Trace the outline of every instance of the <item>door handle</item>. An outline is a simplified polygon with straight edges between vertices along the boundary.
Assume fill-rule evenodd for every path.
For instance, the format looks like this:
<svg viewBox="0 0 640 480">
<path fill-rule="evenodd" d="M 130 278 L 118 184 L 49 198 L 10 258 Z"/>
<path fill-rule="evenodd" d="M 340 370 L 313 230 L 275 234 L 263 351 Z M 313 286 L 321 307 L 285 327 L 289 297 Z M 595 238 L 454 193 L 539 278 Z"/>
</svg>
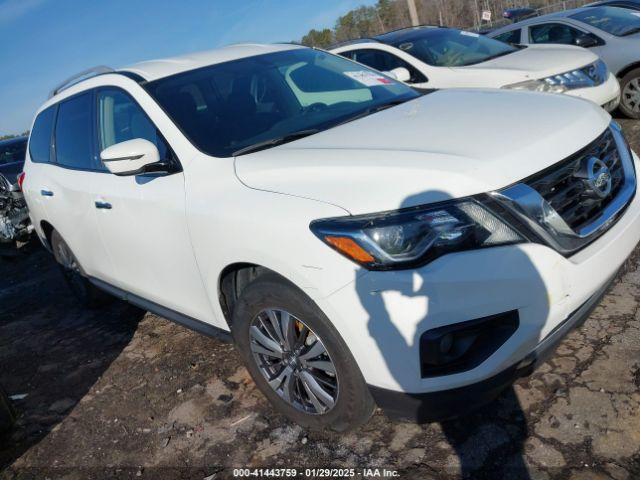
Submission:
<svg viewBox="0 0 640 480">
<path fill-rule="evenodd" d="M 98 209 L 105 209 L 109 210 L 112 209 L 112 205 L 109 203 L 108 202 L 96 201 L 95 203 L 95 207 Z"/>
<path fill-rule="evenodd" d="M 41 190 L 41 192 L 40 192 L 42 196 L 51 197 L 55 196 L 53 195 L 55 194 L 51 191 L 47 190 Z"/>
</svg>

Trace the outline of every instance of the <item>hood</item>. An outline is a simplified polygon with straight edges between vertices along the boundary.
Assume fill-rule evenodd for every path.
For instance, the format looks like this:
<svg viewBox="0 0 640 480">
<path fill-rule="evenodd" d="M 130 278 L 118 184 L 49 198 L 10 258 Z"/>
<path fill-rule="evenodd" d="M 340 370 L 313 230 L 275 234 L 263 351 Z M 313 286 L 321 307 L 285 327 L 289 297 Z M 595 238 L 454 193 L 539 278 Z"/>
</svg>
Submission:
<svg viewBox="0 0 640 480">
<path fill-rule="evenodd" d="M 529 45 L 519 51 L 471 66 L 451 68 L 458 73 L 464 71 L 477 73 L 495 73 L 495 78 L 510 76 L 515 80 L 539 79 L 552 75 L 566 72 L 583 67 L 597 61 L 598 56 L 587 50 L 576 46 L 556 45 Z"/>
<path fill-rule="evenodd" d="M 466 196 L 502 188 L 529 176 L 578 151 L 604 131 L 610 120 L 610 116 L 593 103 L 568 96 L 515 91 L 455 89 L 439 91 L 360 119 L 284 145 L 235 158 L 236 175 L 247 187 L 313 199 L 339 206 L 354 214 L 371 213 Z"/>
</svg>

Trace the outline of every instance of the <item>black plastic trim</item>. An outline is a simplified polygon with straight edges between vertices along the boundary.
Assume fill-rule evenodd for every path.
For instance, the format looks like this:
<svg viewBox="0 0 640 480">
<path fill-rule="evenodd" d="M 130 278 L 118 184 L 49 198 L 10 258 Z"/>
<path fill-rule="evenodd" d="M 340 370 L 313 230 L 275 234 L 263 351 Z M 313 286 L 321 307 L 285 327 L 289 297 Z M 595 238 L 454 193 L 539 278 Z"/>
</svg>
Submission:
<svg viewBox="0 0 640 480">
<path fill-rule="evenodd" d="M 553 353 L 560 342 L 570 331 L 582 325 L 602 299 L 615 277 L 615 274 L 581 306 L 570 315 L 540 342 L 535 349 L 524 358 L 494 376 L 479 382 L 454 389 L 422 393 L 409 393 L 391 390 L 369 385 L 369 389 L 377 404 L 388 417 L 409 420 L 419 423 L 441 421 L 465 415 L 491 402 L 507 387 L 519 378 L 530 374 Z"/>
<path fill-rule="evenodd" d="M 232 343 L 233 341 L 231 333 L 207 323 L 173 310 L 153 302 L 114 286 L 108 283 L 93 277 L 87 277 L 92 284 L 111 295 L 121 299 L 157 315 L 167 319 L 203 335 L 220 340 L 227 343 Z"/>
</svg>

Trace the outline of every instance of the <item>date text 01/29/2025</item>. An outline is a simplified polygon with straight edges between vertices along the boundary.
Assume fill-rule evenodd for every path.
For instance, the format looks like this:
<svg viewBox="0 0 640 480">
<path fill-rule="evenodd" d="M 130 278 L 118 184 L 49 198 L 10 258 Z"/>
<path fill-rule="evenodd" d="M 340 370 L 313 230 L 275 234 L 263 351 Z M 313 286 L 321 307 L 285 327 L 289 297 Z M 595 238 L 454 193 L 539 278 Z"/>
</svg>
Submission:
<svg viewBox="0 0 640 480">
<path fill-rule="evenodd" d="M 396 478 L 400 476 L 397 470 L 381 468 L 364 468 L 360 469 L 348 468 L 307 468 L 303 469 L 289 468 L 241 468 L 233 470 L 233 477 L 240 478 L 244 477 L 253 478 L 276 478 L 280 477 L 289 478 L 352 478 L 356 477 L 369 478 Z"/>
</svg>

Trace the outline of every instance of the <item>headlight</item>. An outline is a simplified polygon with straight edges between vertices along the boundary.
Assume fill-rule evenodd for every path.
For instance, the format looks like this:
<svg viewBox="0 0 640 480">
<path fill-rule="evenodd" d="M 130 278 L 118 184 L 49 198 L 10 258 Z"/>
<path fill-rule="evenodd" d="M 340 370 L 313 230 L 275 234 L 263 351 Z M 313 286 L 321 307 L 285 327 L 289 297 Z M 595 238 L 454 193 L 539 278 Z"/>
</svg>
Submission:
<svg viewBox="0 0 640 480">
<path fill-rule="evenodd" d="M 508 89 L 525 90 L 556 93 L 562 93 L 568 90 L 592 87 L 600 85 L 606 81 L 609 73 L 605 63 L 601 60 L 582 68 L 559 74 L 537 80 L 530 80 L 509 85 L 502 87 Z"/>
<path fill-rule="evenodd" d="M 446 253 L 514 243 L 524 241 L 523 237 L 499 219 L 473 199 L 429 205 L 371 215 L 344 217 L 313 221 L 310 226 L 313 233 L 330 246 L 348 258 L 370 270 L 380 270 L 410 268 L 423 265 Z"/>
</svg>

